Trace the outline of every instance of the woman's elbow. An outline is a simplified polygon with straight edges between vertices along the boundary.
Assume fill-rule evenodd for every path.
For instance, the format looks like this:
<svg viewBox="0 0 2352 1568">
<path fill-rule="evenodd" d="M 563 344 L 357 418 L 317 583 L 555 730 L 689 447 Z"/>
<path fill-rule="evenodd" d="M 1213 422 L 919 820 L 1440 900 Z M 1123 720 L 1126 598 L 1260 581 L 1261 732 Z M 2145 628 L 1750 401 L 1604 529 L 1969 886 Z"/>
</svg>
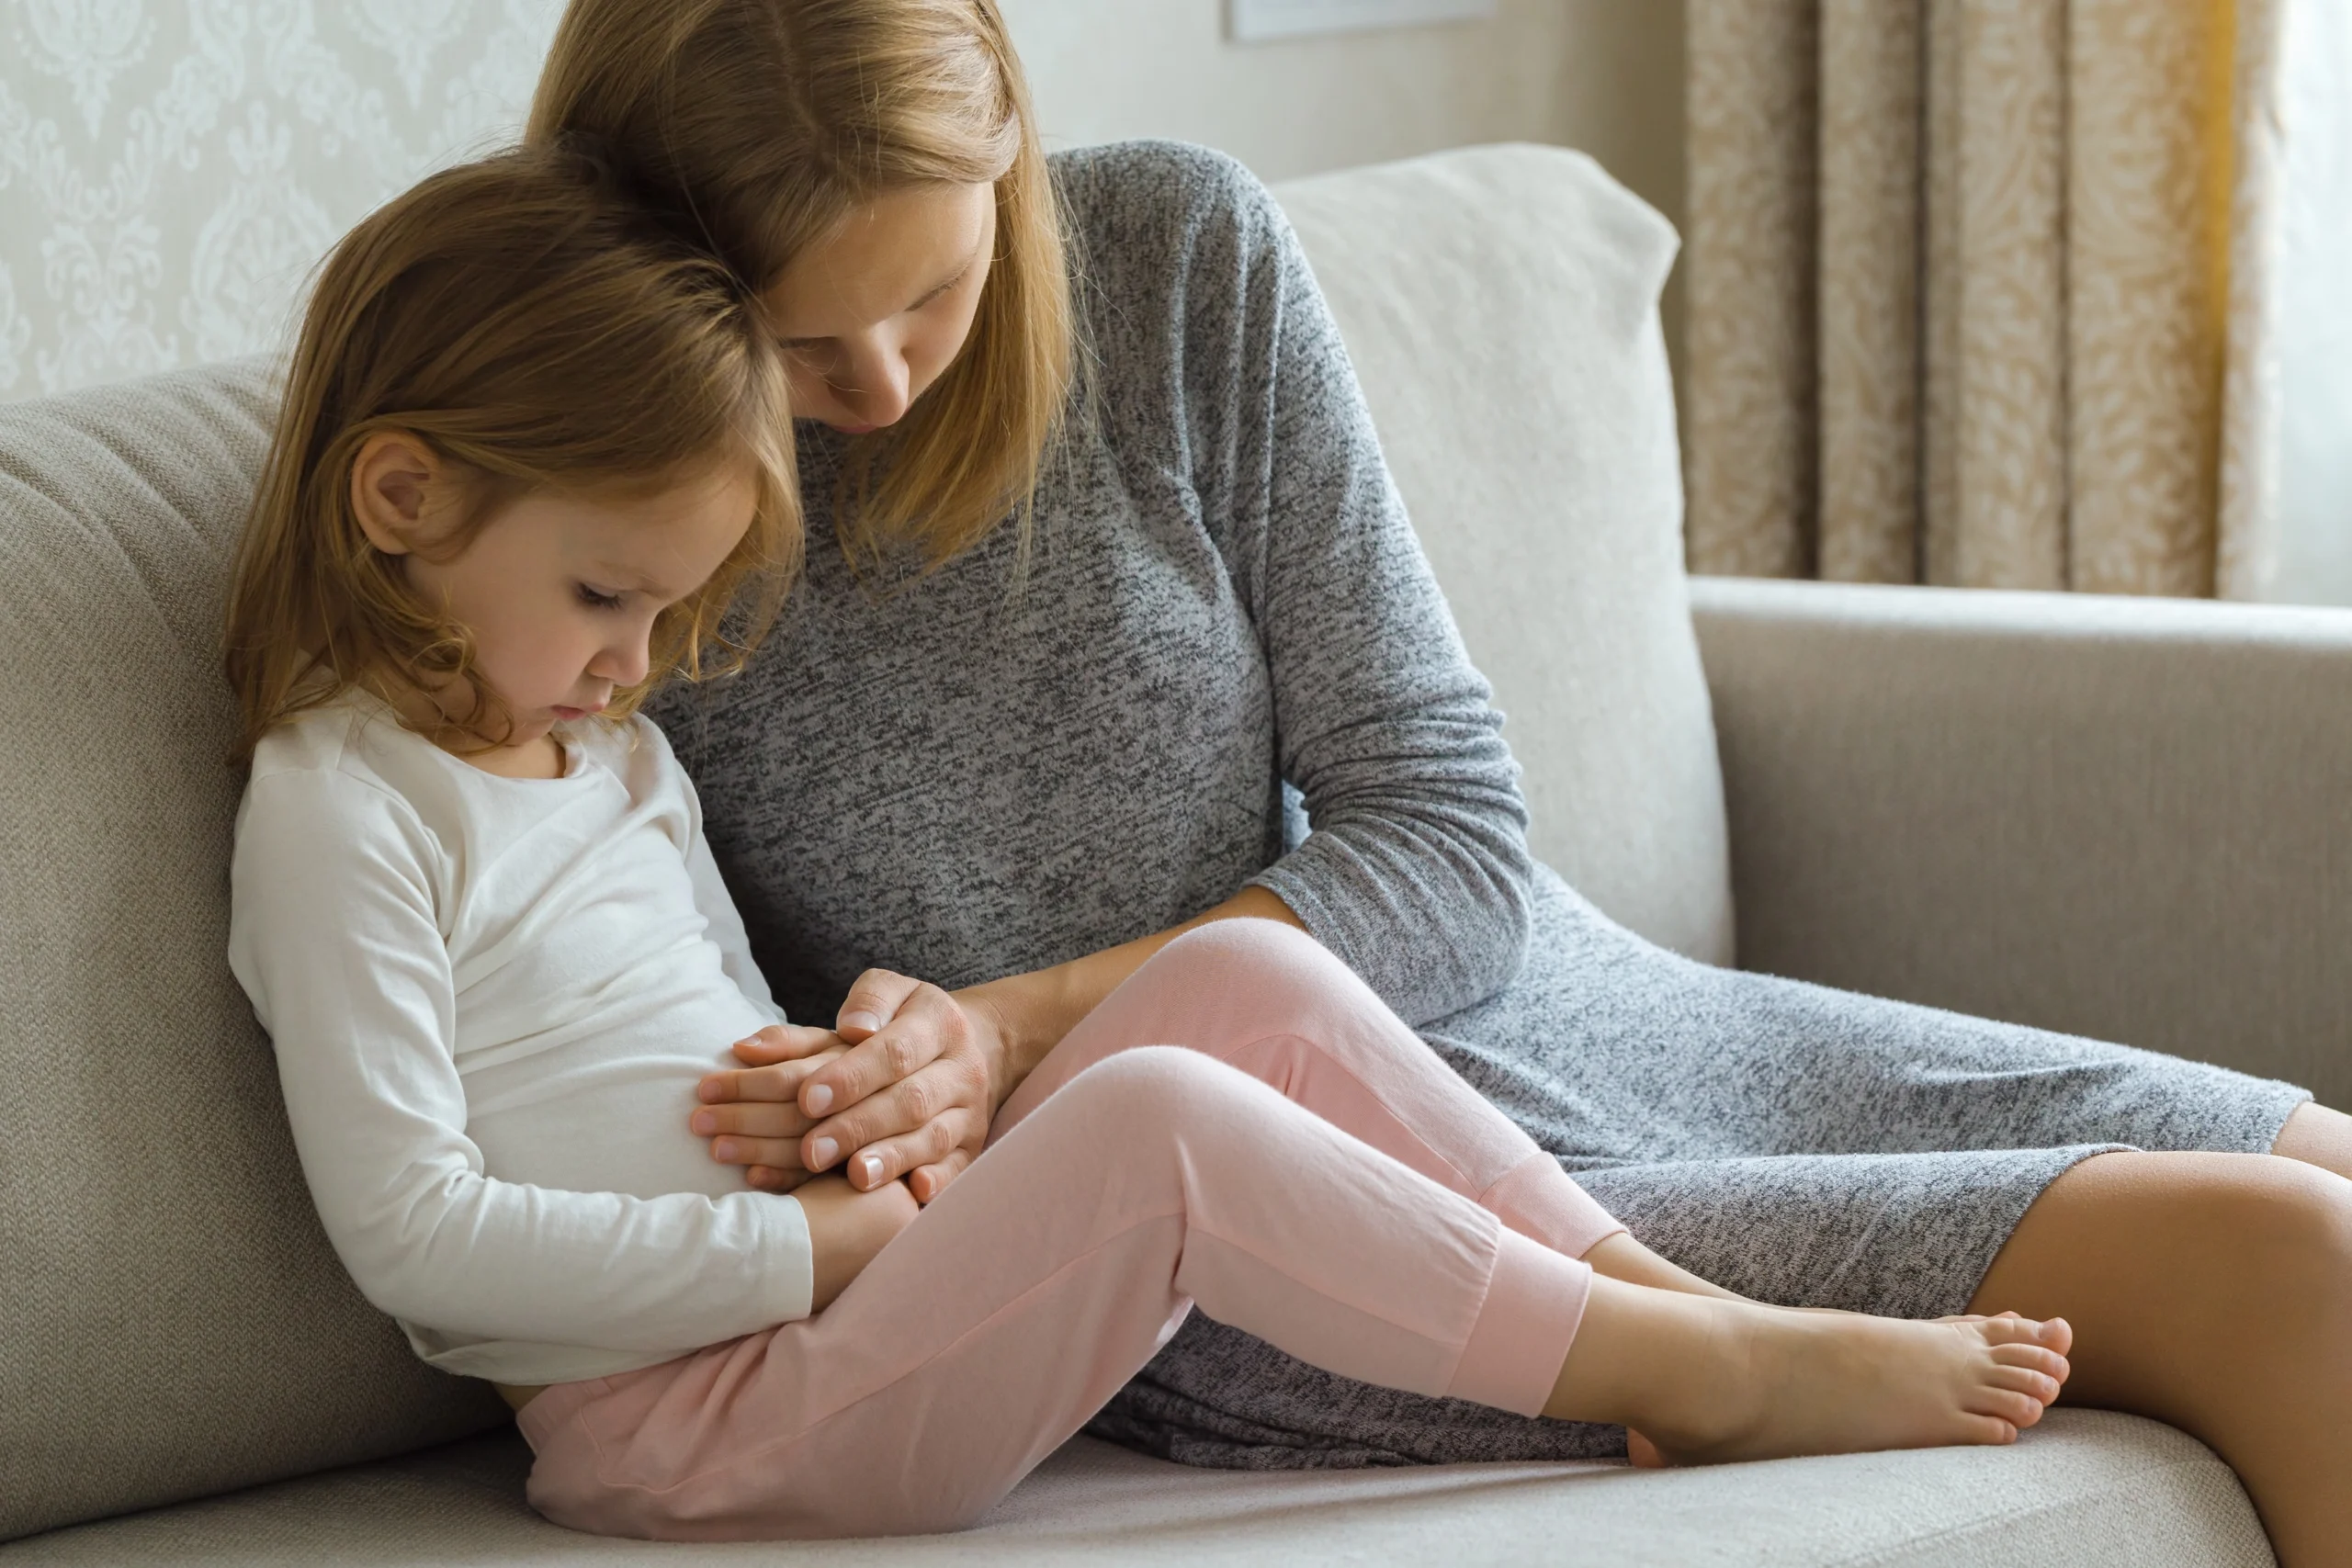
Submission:
<svg viewBox="0 0 2352 1568">
<path fill-rule="evenodd" d="M 1532 941 L 1533 916 L 1533 863 L 1522 839 L 1515 838 L 1509 846 L 1497 846 L 1480 856 L 1476 873 L 1463 879 L 1465 918 L 1450 923 L 1459 935 L 1453 967 L 1459 979 L 1459 996 L 1448 998 L 1447 1013 L 1486 999 L 1507 987 L 1523 969 Z"/>
</svg>

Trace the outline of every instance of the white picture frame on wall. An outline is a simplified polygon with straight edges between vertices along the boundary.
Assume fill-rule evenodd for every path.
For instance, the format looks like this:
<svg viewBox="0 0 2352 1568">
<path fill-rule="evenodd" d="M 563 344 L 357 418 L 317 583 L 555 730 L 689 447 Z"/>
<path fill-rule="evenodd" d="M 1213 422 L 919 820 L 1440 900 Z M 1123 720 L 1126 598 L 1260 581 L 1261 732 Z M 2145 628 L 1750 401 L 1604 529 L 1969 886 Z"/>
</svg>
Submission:
<svg viewBox="0 0 2352 1568">
<path fill-rule="evenodd" d="M 1228 31 L 1233 41 L 1252 42 L 1339 32 L 1493 18 L 1498 0 L 1228 0 Z"/>
</svg>

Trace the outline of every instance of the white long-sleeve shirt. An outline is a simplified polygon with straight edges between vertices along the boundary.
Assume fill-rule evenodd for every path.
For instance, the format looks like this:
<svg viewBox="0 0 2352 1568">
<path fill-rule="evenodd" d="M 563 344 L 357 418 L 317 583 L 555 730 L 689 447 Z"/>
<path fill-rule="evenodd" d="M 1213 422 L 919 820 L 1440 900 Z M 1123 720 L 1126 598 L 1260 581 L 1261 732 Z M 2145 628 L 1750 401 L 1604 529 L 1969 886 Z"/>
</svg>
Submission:
<svg viewBox="0 0 2352 1568">
<path fill-rule="evenodd" d="M 780 1019 L 706 843 L 693 787 L 651 721 L 571 726 L 562 778 L 518 781 L 486 773 L 405 729 L 383 703 L 359 694 L 274 730 L 260 743 L 237 822 L 230 962 L 272 1039 L 303 1171 L 333 1246 L 368 1299 L 400 1320 L 418 1355 L 447 1371 L 536 1385 L 624 1371 L 807 1314 L 812 1288 L 808 1230 L 796 1200 L 752 1191 L 687 1127 L 696 1083 L 736 1041 Z"/>
</svg>

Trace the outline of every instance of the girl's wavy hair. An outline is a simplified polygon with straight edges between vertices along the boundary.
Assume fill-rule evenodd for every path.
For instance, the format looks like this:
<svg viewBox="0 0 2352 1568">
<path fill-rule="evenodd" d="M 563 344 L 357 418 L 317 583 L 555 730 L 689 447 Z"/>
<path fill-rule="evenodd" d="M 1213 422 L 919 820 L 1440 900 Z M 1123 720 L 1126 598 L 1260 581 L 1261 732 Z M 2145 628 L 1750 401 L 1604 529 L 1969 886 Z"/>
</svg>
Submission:
<svg viewBox="0 0 2352 1568">
<path fill-rule="evenodd" d="M 571 0 L 535 96 L 526 137 L 538 143 L 583 133 L 609 150 L 639 197 L 763 292 L 804 249 L 880 193 L 929 184 L 992 184 L 997 209 L 997 247 L 969 341 L 951 367 L 897 425 L 849 441 L 836 500 L 842 547 L 853 563 L 911 543 L 933 567 L 977 543 L 1011 514 L 1026 519 L 1071 397 L 1077 339 L 1061 219 L 1022 72 L 996 0 Z"/>
<path fill-rule="evenodd" d="M 678 239 L 619 191 L 602 159 L 570 144 L 513 151 L 435 175 L 361 221 L 322 264 L 288 372 L 275 433 L 235 560 L 227 615 L 226 668 L 243 717 L 238 761 L 273 727 L 358 686 L 395 704 L 415 693 L 471 691 L 470 706 L 428 733 L 460 750 L 489 749 L 511 733 L 512 715 L 479 674 L 470 635 L 409 592 L 397 558 L 375 550 L 361 529 L 352 499 L 352 465 L 370 435 L 396 429 L 431 449 L 458 478 L 464 506 L 448 532 L 428 543 L 435 559 L 459 555 L 502 507 L 526 493 L 650 494 L 726 461 L 747 464 L 755 480 L 755 517 L 712 579 L 657 617 L 647 681 L 615 694 L 609 716 L 626 717 L 664 677 L 697 678 L 737 669 L 771 626 L 799 558 L 801 529 L 785 361 L 754 298 L 723 265 Z"/>
</svg>

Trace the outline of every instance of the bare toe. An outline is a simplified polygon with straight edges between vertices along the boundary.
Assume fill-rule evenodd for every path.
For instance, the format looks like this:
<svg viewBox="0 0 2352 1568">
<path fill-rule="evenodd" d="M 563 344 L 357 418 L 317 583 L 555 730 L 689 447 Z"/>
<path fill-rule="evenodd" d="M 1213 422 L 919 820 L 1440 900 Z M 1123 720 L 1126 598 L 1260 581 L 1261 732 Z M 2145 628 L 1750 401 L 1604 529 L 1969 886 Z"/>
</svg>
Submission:
<svg viewBox="0 0 2352 1568">
<path fill-rule="evenodd" d="M 1996 1417 L 2018 1429 L 2037 1425 L 2046 1409 L 2044 1403 L 2028 1393 L 1996 1388 L 1978 1389 L 1967 1401 L 1966 1409 L 1974 1416 Z"/>
<path fill-rule="evenodd" d="M 2041 1346 L 2012 1345 L 1993 1347 L 1990 1351 L 1991 1361 L 1996 1367 L 2036 1372 L 2052 1380 L 2054 1383 L 2063 1384 L 2070 1375 L 2071 1365 L 2065 1357 Z"/>
<path fill-rule="evenodd" d="M 2045 1405 L 2055 1401 L 2061 1390 L 2060 1381 L 2043 1372 L 2030 1368 L 1996 1366 L 1991 1368 L 1987 1378 L 1988 1385 L 2030 1396 Z"/>
<path fill-rule="evenodd" d="M 1627 1432 L 1628 1457 L 1634 1467 L 1650 1469 L 1668 1468 L 1669 1461 L 1661 1450 L 1646 1438 L 1637 1431 L 1628 1427 Z"/>
<path fill-rule="evenodd" d="M 1964 1443 L 2000 1446 L 2013 1444 L 2017 1441 L 2018 1429 L 2015 1424 L 1995 1416 L 1976 1414 L 1962 1416 L 1962 1420 L 1966 1426 L 1968 1434 L 1956 1439 Z"/>
<path fill-rule="evenodd" d="M 1973 1325 L 1988 1344 L 1998 1346 L 2021 1344 L 2042 1346 L 2045 1325 L 2040 1321 L 2023 1318 L 2010 1313 L 1974 1320 Z"/>
</svg>

